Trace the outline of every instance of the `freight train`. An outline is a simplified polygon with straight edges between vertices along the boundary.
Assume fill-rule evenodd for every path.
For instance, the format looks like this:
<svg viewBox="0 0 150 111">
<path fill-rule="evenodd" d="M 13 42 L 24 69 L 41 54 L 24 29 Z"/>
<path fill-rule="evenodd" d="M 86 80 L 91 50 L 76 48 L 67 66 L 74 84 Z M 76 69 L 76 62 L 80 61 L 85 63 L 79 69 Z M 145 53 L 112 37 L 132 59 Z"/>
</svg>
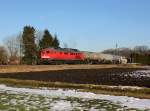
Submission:
<svg viewBox="0 0 150 111">
<path fill-rule="evenodd" d="M 112 64 L 110 63 L 121 64 L 125 64 L 127 63 L 127 59 L 124 58 L 120 56 L 113 55 L 100 53 L 94 52 L 80 51 L 76 49 L 66 48 L 47 48 L 42 50 L 41 51 L 41 63 L 46 64 L 64 64 L 62 63 L 67 64 L 99 64 L 104 63 L 104 64 L 108 63 Z"/>
</svg>

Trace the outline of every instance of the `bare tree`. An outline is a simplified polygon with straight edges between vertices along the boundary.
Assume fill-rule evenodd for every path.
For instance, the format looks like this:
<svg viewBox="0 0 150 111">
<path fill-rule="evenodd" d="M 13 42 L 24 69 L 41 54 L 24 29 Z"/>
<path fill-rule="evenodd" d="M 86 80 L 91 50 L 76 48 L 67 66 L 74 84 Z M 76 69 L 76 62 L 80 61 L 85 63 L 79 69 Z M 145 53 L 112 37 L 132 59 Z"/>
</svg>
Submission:
<svg viewBox="0 0 150 111">
<path fill-rule="evenodd" d="M 125 47 L 121 48 L 117 48 L 117 55 L 124 56 L 128 58 L 129 57 L 130 57 L 132 50 L 130 48 L 126 48 Z M 116 49 L 106 49 L 108 50 L 104 50 L 103 53 L 108 54 L 112 54 L 112 55 L 116 53 Z"/>
<path fill-rule="evenodd" d="M 147 46 L 135 46 L 134 48 L 134 52 L 141 54 L 146 53 L 149 51 L 149 47 Z"/>
<path fill-rule="evenodd" d="M 8 54 L 6 50 L 3 46 L 0 46 L 0 64 L 3 65 L 8 63 Z"/>
<path fill-rule="evenodd" d="M 18 64 L 20 60 L 19 61 L 21 54 L 21 34 L 19 34 L 15 36 L 11 36 L 6 39 L 5 44 L 7 48 L 9 56 L 9 62 L 12 64 Z"/>
</svg>

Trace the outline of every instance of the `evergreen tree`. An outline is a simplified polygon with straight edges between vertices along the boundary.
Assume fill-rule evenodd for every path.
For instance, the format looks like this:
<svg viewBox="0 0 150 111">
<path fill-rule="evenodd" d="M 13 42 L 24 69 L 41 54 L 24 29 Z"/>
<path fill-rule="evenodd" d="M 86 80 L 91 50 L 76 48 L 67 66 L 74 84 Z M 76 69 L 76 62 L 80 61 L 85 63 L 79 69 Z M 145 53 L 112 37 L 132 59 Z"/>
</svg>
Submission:
<svg viewBox="0 0 150 111">
<path fill-rule="evenodd" d="M 58 39 L 57 36 L 58 35 L 55 35 L 53 41 L 52 46 L 55 48 L 59 48 L 59 44 L 60 44 Z"/>
<path fill-rule="evenodd" d="M 52 47 L 53 38 L 49 31 L 47 29 L 46 31 L 45 29 L 44 34 L 42 38 L 39 43 L 39 45 L 40 49 L 49 48 L 47 47 Z"/>
<path fill-rule="evenodd" d="M 35 64 L 36 60 L 36 51 L 35 36 L 35 29 L 33 27 L 29 26 L 25 26 L 23 32 L 22 38 L 23 42 L 23 55 L 24 55 L 23 59 L 24 63 L 29 64 Z"/>
</svg>

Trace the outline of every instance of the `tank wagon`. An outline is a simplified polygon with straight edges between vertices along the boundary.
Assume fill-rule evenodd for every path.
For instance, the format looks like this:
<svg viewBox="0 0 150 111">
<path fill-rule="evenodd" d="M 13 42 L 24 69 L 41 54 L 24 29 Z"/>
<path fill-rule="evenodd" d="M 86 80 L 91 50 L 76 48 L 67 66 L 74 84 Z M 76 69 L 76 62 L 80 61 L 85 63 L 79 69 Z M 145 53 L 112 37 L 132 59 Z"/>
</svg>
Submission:
<svg viewBox="0 0 150 111">
<path fill-rule="evenodd" d="M 113 56 L 108 54 L 99 53 L 95 52 L 83 52 L 85 56 L 85 61 L 86 59 L 87 63 L 93 64 L 104 63 L 113 63 L 111 61 L 113 60 Z"/>
<path fill-rule="evenodd" d="M 85 60 L 89 62 L 86 63 L 89 63 L 94 64 L 92 63 L 97 64 L 101 63 L 110 64 L 127 64 L 127 59 L 124 57 L 115 55 L 107 54 L 96 52 L 89 52 L 85 51 L 83 52 L 85 56 Z"/>
<path fill-rule="evenodd" d="M 127 63 L 127 59 L 121 56 L 118 56 L 109 54 L 105 54 L 96 52 L 80 51 L 76 49 L 66 48 L 56 48 L 58 49 L 52 48 L 46 48 L 41 51 L 41 62 L 45 64 L 57 64 L 68 63 L 75 64 L 79 63 L 86 64 L 103 64 L 101 63 L 107 64 L 105 63 L 110 64 L 114 63 L 117 64 L 125 64 Z"/>
</svg>

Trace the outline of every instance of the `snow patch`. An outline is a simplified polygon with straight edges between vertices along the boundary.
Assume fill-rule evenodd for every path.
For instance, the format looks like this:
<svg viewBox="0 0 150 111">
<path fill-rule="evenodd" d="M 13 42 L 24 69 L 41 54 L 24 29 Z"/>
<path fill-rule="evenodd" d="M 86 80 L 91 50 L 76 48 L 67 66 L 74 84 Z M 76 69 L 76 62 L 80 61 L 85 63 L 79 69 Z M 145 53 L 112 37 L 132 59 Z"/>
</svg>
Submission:
<svg viewBox="0 0 150 111">
<path fill-rule="evenodd" d="M 72 109 L 71 103 L 69 101 L 65 101 L 61 100 L 59 101 L 58 101 L 55 103 L 53 103 L 51 104 L 52 108 L 51 109 L 55 111 L 62 110 L 60 111 L 65 111 L 63 110 L 67 111 L 68 109 L 68 111 Z"/>
<path fill-rule="evenodd" d="M 38 95 L 56 97 L 62 98 L 67 97 L 75 97 L 85 99 L 94 99 L 107 100 L 111 101 L 115 103 L 119 103 L 123 106 L 127 106 L 129 108 L 147 109 L 150 109 L 150 99 L 140 99 L 132 97 L 122 96 L 113 96 L 100 94 L 96 94 L 89 92 L 80 92 L 75 90 L 71 90 L 55 89 L 35 89 L 25 88 L 21 88 L 9 87 L 5 85 L 0 85 L 0 91 L 6 91 L 11 94 L 13 93 L 17 94 L 16 93 L 26 94 L 26 93 Z M 63 109 L 69 109 L 71 108 L 71 104 L 67 101 L 58 101 L 53 107 L 53 109 L 57 109 L 61 107 Z M 14 104 L 15 104 L 15 101 L 10 101 Z"/>
<path fill-rule="evenodd" d="M 108 86 L 106 87 L 113 88 L 126 89 L 143 89 L 145 87 L 132 86 Z"/>
</svg>

